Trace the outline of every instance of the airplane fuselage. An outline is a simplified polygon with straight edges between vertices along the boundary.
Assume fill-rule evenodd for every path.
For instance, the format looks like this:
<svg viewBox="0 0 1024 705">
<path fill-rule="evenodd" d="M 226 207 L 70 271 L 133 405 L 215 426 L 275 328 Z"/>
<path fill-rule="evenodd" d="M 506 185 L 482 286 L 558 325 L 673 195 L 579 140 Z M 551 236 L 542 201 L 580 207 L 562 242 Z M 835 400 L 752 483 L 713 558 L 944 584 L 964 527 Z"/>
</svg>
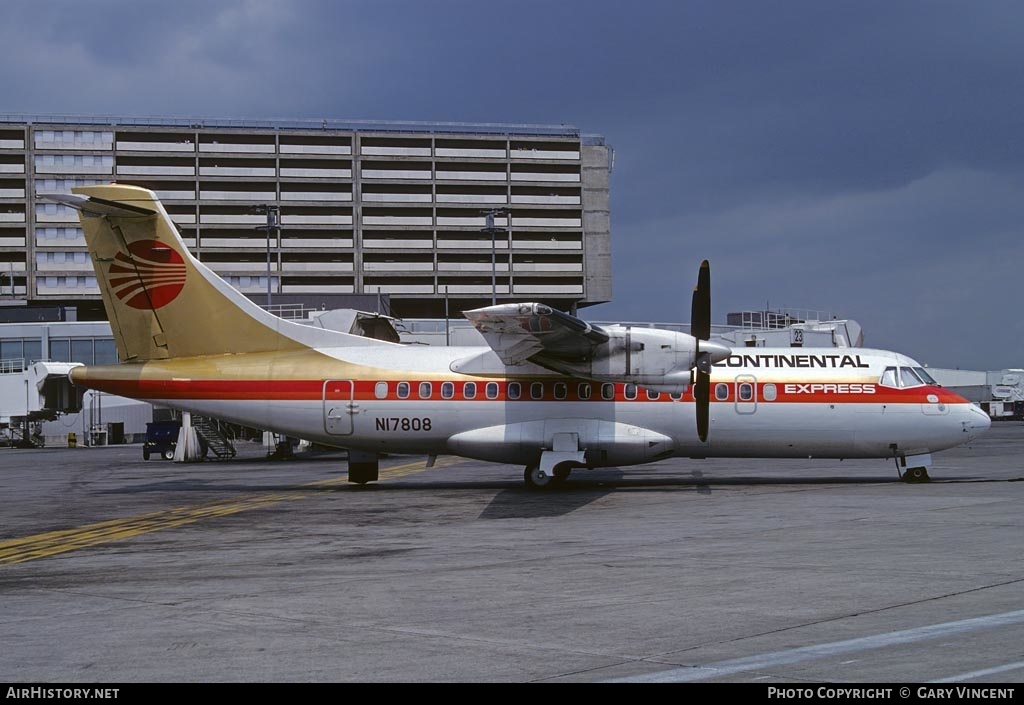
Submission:
<svg viewBox="0 0 1024 705">
<path fill-rule="evenodd" d="M 681 394 L 655 393 L 632 384 L 591 382 L 562 376 L 537 368 L 527 373 L 509 367 L 503 375 L 471 376 L 451 372 L 452 363 L 488 349 L 409 346 L 371 346 L 272 353 L 250 353 L 154 361 L 138 365 L 80 368 L 72 374 L 76 384 L 336 446 L 380 453 L 454 454 L 483 460 L 530 465 L 559 442 L 575 441 L 590 467 L 639 464 L 667 457 L 745 457 L 910 458 L 962 444 L 989 427 L 989 417 L 961 397 L 927 380 L 901 384 L 900 371 L 921 366 L 899 353 L 865 349 L 750 348 L 719 362 L 712 369 L 709 440 L 701 443 L 696 436 L 693 387 Z"/>
<path fill-rule="evenodd" d="M 409 346 L 281 319 L 262 310 L 189 253 L 174 223 L 153 191 L 128 184 L 84 185 L 46 198 L 77 210 L 122 365 L 77 368 L 70 373 L 75 384 L 349 449 L 349 480 L 361 484 L 378 478 L 380 452 L 448 454 L 523 465 L 526 485 L 537 489 L 565 479 L 573 468 L 639 464 L 671 456 L 896 457 L 909 469 L 910 479 L 925 479 L 931 452 L 961 444 L 990 426 L 987 415 L 938 385 L 913 360 L 894 353 L 861 349 L 745 348 L 742 354 L 711 340 L 710 263 L 702 261 L 692 298 L 690 333 L 626 326 L 597 326 L 538 302 L 503 303 L 464 312 L 488 347 L 468 348 Z"/>
</svg>

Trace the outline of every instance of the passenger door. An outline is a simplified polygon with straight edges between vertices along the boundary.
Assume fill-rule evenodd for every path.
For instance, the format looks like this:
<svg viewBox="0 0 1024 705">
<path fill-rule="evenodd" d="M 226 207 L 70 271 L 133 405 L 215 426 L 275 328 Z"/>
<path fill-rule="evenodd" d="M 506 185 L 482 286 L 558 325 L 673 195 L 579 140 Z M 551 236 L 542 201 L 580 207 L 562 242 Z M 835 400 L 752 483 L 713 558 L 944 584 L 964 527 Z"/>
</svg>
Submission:
<svg viewBox="0 0 1024 705">
<path fill-rule="evenodd" d="M 354 426 L 353 417 L 358 411 L 358 405 L 354 399 L 354 383 L 349 380 L 325 380 L 323 388 L 323 407 L 325 431 L 332 435 L 352 435 Z"/>
</svg>

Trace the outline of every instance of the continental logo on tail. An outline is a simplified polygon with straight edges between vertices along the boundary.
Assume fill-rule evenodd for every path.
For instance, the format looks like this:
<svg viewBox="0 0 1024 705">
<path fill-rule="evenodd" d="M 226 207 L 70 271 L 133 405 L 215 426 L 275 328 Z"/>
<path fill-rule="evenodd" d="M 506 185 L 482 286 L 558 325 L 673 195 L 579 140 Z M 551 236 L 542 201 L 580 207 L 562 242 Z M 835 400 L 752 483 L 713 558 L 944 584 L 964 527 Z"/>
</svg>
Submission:
<svg viewBox="0 0 1024 705">
<path fill-rule="evenodd" d="M 180 254 L 170 247 L 155 240 L 140 240 L 128 245 L 131 256 L 122 252 L 118 253 L 109 268 L 109 281 L 113 294 L 126 305 L 141 310 L 158 309 L 173 301 L 181 292 L 185 285 L 187 268 Z"/>
</svg>

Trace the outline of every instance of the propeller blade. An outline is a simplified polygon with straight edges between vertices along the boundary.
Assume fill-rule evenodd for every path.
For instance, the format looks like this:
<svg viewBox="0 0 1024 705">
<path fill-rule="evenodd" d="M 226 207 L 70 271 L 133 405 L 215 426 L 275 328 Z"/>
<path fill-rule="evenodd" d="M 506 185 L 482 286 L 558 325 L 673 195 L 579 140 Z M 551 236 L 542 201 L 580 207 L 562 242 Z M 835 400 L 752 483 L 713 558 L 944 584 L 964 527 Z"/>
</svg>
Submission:
<svg viewBox="0 0 1024 705">
<path fill-rule="evenodd" d="M 694 390 L 697 430 L 701 442 L 706 442 L 709 434 L 710 373 L 712 364 L 712 354 L 720 355 L 725 348 L 720 345 L 707 343 L 703 351 L 701 343 L 709 340 L 711 332 L 710 269 L 709 261 L 704 260 L 699 269 L 697 285 L 693 292 L 691 308 L 691 334 L 696 340 L 694 355 Z"/>
<path fill-rule="evenodd" d="M 698 436 L 701 442 L 706 442 L 708 437 L 709 429 L 709 408 L 710 386 L 710 374 L 698 370 L 696 383 L 694 387 L 694 394 L 696 402 L 696 416 Z"/>
<path fill-rule="evenodd" d="M 700 266 L 697 285 L 694 289 L 691 310 L 691 335 L 699 340 L 709 340 L 711 331 L 710 269 L 709 262 L 705 259 Z"/>
</svg>

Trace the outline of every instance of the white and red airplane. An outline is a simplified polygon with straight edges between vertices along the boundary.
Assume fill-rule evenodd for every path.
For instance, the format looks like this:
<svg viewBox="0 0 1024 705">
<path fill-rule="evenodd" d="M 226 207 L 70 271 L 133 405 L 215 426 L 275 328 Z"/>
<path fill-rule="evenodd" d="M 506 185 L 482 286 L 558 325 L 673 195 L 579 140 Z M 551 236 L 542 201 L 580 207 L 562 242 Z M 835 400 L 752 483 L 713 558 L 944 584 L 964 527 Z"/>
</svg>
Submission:
<svg viewBox="0 0 1024 705">
<path fill-rule="evenodd" d="M 989 416 L 961 397 L 939 386 L 917 362 L 897 353 L 870 349 L 746 348 L 740 353 L 710 341 L 710 275 L 704 261 L 693 297 L 692 336 L 664 330 L 592 325 L 539 303 L 503 304 L 466 312 L 490 347 L 424 347 L 391 343 L 285 321 L 259 308 L 189 254 L 169 216 L 151 190 L 113 184 L 75 188 L 74 194 L 46 197 L 78 209 L 122 365 L 76 367 L 71 374 L 73 384 L 349 449 L 349 480 L 360 483 L 376 480 L 379 453 L 446 454 L 523 466 L 526 485 L 537 489 L 563 481 L 572 469 L 632 465 L 672 457 L 895 458 L 910 480 L 926 480 L 932 452 L 966 443 L 990 427 Z"/>
</svg>

